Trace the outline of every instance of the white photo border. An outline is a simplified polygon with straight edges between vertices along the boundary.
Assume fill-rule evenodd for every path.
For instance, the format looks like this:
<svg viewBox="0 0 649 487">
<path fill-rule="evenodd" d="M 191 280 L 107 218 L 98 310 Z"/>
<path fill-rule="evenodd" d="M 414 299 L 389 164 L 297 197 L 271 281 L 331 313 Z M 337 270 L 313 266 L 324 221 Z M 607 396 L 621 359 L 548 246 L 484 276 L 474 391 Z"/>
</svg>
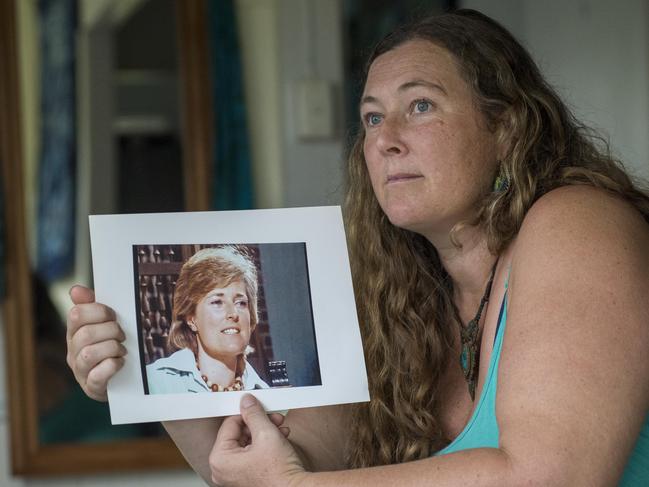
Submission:
<svg viewBox="0 0 649 487">
<path fill-rule="evenodd" d="M 121 424 L 222 416 L 239 414 L 239 402 L 243 392 L 192 394 L 144 394 L 138 334 L 134 285 L 133 245 L 202 244 L 253 244 L 305 242 L 316 341 L 322 385 L 290 388 L 273 388 L 248 391 L 256 396 L 268 411 L 368 401 L 369 395 L 365 365 L 340 206 L 281 209 L 114 215 L 94 215 L 89 217 L 96 300 L 113 307 L 126 336 L 124 344 L 128 351 L 124 366 L 109 383 L 108 394 L 112 424 Z"/>
</svg>

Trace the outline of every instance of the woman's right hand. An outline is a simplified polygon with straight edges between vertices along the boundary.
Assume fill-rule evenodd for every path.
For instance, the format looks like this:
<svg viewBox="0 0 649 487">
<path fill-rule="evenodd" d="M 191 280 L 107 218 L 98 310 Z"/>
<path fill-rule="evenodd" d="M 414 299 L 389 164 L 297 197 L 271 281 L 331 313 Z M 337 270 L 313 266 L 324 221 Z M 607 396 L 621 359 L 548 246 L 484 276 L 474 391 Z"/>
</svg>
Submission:
<svg viewBox="0 0 649 487">
<path fill-rule="evenodd" d="M 67 363 L 72 370 L 76 379 L 84 391 L 90 398 L 100 401 L 107 401 L 107 381 L 123 366 L 126 349 L 121 343 L 126 338 L 116 319 L 114 311 L 105 305 L 95 302 L 94 292 L 90 289 L 82 286 L 73 286 L 70 290 L 70 295 L 74 305 L 68 313 L 67 326 Z"/>
</svg>

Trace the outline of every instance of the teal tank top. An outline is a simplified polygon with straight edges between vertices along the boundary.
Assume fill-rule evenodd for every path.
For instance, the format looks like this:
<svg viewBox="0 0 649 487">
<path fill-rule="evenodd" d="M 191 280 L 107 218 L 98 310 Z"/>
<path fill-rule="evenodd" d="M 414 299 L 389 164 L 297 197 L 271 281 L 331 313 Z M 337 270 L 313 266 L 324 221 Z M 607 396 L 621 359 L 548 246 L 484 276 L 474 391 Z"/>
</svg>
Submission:
<svg viewBox="0 0 649 487">
<path fill-rule="evenodd" d="M 507 291 L 501 306 L 496 335 L 486 378 L 478 403 L 469 421 L 461 433 L 446 447 L 438 452 L 437 456 L 474 448 L 497 448 L 499 444 L 499 430 L 496 417 L 496 401 L 498 366 L 502 348 L 503 337 L 505 332 L 507 311 Z M 649 487 L 649 411 L 645 422 L 633 451 L 625 468 L 622 479 L 619 485 L 623 487 Z"/>
</svg>

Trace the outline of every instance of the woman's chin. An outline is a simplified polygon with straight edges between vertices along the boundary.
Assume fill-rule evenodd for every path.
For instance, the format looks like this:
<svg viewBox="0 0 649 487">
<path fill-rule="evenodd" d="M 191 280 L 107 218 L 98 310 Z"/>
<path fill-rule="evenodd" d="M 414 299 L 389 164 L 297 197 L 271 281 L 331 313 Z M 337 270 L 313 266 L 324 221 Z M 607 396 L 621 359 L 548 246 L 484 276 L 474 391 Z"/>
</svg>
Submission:
<svg viewBox="0 0 649 487">
<path fill-rule="evenodd" d="M 397 227 L 409 230 L 423 219 L 425 215 L 422 215 L 422 207 L 420 203 L 401 200 L 390 199 L 382 205 L 382 209 L 390 222 Z"/>
<path fill-rule="evenodd" d="M 392 212 L 386 214 L 391 224 L 399 228 L 421 234 L 426 225 L 411 213 L 407 212 Z"/>
<path fill-rule="evenodd" d="M 243 347 L 236 345 L 238 346 L 229 346 L 221 348 L 217 350 L 207 351 L 209 355 L 213 358 L 217 360 L 225 361 L 235 358 L 244 353 L 246 346 L 244 345 Z"/>
<path fill-rule="evenodd" d="M 440 209 L 435 212 L 427 208 L 415 208 L 404 206 L 390 208 L 385 213 L 391 224 L 404 230 L 419 234 L 429 239 L 435 235 L 446 235 L 453 227 L 454 223 L 444 211 Z"/>
</svg>

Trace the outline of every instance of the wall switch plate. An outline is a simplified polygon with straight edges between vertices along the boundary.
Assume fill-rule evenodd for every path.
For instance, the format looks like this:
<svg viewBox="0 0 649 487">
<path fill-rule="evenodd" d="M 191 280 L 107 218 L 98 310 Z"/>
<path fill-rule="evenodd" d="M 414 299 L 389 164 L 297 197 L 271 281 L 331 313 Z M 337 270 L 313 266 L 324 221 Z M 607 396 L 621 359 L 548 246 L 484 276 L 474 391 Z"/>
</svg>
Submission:
<svg viewBox="0 0 649 487">
<path fill-rule="evenodd" d="M 296 131 L 299 138 L 307 140 L 332 138 L 334 129 L 334 114 L 333 91 L 332 83 L 328 81 L 320 79 L 306 79 L 304 80 L 298 80 L 294 86 Z"/>
</svg>

